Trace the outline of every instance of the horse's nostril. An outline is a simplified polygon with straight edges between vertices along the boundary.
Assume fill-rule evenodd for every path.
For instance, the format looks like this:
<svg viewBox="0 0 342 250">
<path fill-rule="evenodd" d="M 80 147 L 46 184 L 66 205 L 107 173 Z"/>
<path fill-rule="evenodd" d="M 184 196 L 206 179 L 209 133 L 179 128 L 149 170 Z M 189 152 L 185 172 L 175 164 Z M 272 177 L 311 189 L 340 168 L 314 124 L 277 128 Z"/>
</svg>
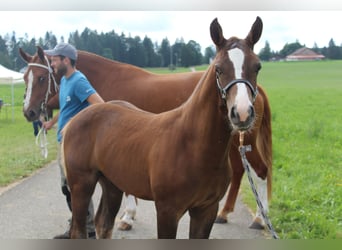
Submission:
<svg viewBox="0 0 342 250">
<path fill-rule="evenodd" d="M 253 106 L 250 106 L 248 112 L 250 118 L 254 118 L 255 114 L 255 112 Z"/>
<path fill-rule="evenodd" d="M 35 112 L 32 110 L 29 111 L 29 116 L 31 117 L 35 117 L 36 113 L 35 115 Z"/>
<path fill-rule="evenodd" d="M 231 120 L 234 122 L 238 122 L 240 121 L 240 117 L 237 111 L 237 109 L 236 105 L 234 105 L 231 110 Z"/>
</svg>

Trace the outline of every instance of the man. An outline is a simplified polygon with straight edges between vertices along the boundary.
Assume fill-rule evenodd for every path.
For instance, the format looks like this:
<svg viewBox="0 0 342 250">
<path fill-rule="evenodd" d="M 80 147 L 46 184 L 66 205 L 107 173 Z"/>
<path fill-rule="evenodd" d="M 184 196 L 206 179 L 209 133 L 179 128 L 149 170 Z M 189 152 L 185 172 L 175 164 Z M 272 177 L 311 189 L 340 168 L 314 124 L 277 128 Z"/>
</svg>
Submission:
<svg viewBox="0 0 342 250">
<path fill-rule="evenodd" d="M 61 171 L 61 185 L 63 194 L 66 196 L 66 200 L 69 208 L 71 211 L 71 196 L 65 175 L 61 163 L 60 145 L 62 140 L 62 136 L 61 131 L 70 119 L 90 104 L 103 103 L 103 99 L 99 96 L 95 90 L 84 75 L 84 74 L 76 69 L 77 51 L 74 46 L 66 43 L 59 43 L 54 49 L 45 51 L 46 55 L 51 56 L 51 65 L 56 73 L 63 76 L 61 80 L 59 96 L 60 110 L 58 114 L 51 120 L 43 124 L 44 129 L 51 129 L 58 120 L 57 139 L 59 143 L 58 157 L 58 161 Z M 96 238 L 94 222 L 94 212 L 93 203 L 91 200 L 88 210 L 87 222 L 88 238 Z M 56 239 L 66 239 L 70 238 L 70 228 L 65 233 L 54 237 Z"/>
</svg>

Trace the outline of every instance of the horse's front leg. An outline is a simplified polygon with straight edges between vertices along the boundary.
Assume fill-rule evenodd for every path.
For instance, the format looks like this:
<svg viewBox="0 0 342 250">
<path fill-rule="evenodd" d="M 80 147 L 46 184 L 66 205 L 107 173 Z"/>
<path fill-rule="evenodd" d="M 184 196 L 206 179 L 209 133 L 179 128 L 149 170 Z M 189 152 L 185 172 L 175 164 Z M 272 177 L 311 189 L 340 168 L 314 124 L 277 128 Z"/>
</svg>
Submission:
<svg viewBox="0 0 342 250">
<path fill-rule="evenodd" d="M 78 182 L 80 183 L 70 185 L 71 192 L 72 208 L 72 219 L 70 231 L 70 238 L 74 239 L 77 238 L 87 238 L 87 233 L 86 222 L 88 213 L 88 209 L 92 194 L 95 188 L 95 184 L 91 185 L 91 186 L 86 183 L 82 183 Z M 82 177 L 79 178 L 82 179 Z"/>
<path fill-rule="evenodd" d="M 190 220 L 190 227 L 189 238 L 192 239 L 208 239 L 210 235 L 216 216 L 218 209 L 218 202 L 216 202 L 212 204 L 212 205 L 204 207 L 198 208 L 192 208 L 189 210 Z"/>
</svg>

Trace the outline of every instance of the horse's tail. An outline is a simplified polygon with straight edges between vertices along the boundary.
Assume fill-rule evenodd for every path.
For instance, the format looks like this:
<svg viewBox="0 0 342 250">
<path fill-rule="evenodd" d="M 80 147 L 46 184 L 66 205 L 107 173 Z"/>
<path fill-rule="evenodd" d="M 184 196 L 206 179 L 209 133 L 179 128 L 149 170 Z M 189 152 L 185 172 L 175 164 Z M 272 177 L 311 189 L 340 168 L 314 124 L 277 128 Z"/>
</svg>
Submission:
<svg viewBox="0 0 342 250">
<path fill-rule="evenodd" d="M 267 196 L 270 201 L 272 194 L 272 139 L 271 116 L 271 111 L 269 101 L 265 91 L 259 84 L 258 87 L 259 93 L 263 98 L 264 107 L 262 119 L 257 139 L 257 143 L 260 154 L 262 159 L 265 163 L 268 169 L 267 174 Z"/>
</svg>

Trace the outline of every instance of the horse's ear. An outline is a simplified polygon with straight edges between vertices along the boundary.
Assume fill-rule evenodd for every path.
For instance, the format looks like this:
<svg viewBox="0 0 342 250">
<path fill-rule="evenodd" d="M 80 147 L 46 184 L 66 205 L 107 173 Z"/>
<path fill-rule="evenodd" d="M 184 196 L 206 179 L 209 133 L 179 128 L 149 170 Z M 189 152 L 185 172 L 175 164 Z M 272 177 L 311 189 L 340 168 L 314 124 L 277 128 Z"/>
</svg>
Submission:
<svg viewBox="0 0 342 250">
<path fill-rule="evenodd" d="M 219 47 L 224 44 L 225 38 L 224 39 L 222 29 L 216 17 L 212 22 L 210 26 L 210 31 L 211 37 L 214 43 L 217 47 Z"/>
<path fill-rule="evenodd" d="M 250 48 L 253 50 L 255 44 L 258 42 L 260 38 L 262 33 L 263 25 L 262 21 L 260 17 L 257 17 L 248 35 L 245 40 L 246 40 Z"/>
<path fill-rule="evenodd" d="M 37 46 L 37 53 L 40 59 L 40 60 L 44 62 L 45 59 L 45 55 L 43 49 L 39 46 Z"/>
<path fill-rule="evenodd" d="M 32 60 L 32 56 L 27 53 L 21 48 L 19 48 L 19 53 L 23 60 L 27 63 L 31 61 Z"/>
</svg>

